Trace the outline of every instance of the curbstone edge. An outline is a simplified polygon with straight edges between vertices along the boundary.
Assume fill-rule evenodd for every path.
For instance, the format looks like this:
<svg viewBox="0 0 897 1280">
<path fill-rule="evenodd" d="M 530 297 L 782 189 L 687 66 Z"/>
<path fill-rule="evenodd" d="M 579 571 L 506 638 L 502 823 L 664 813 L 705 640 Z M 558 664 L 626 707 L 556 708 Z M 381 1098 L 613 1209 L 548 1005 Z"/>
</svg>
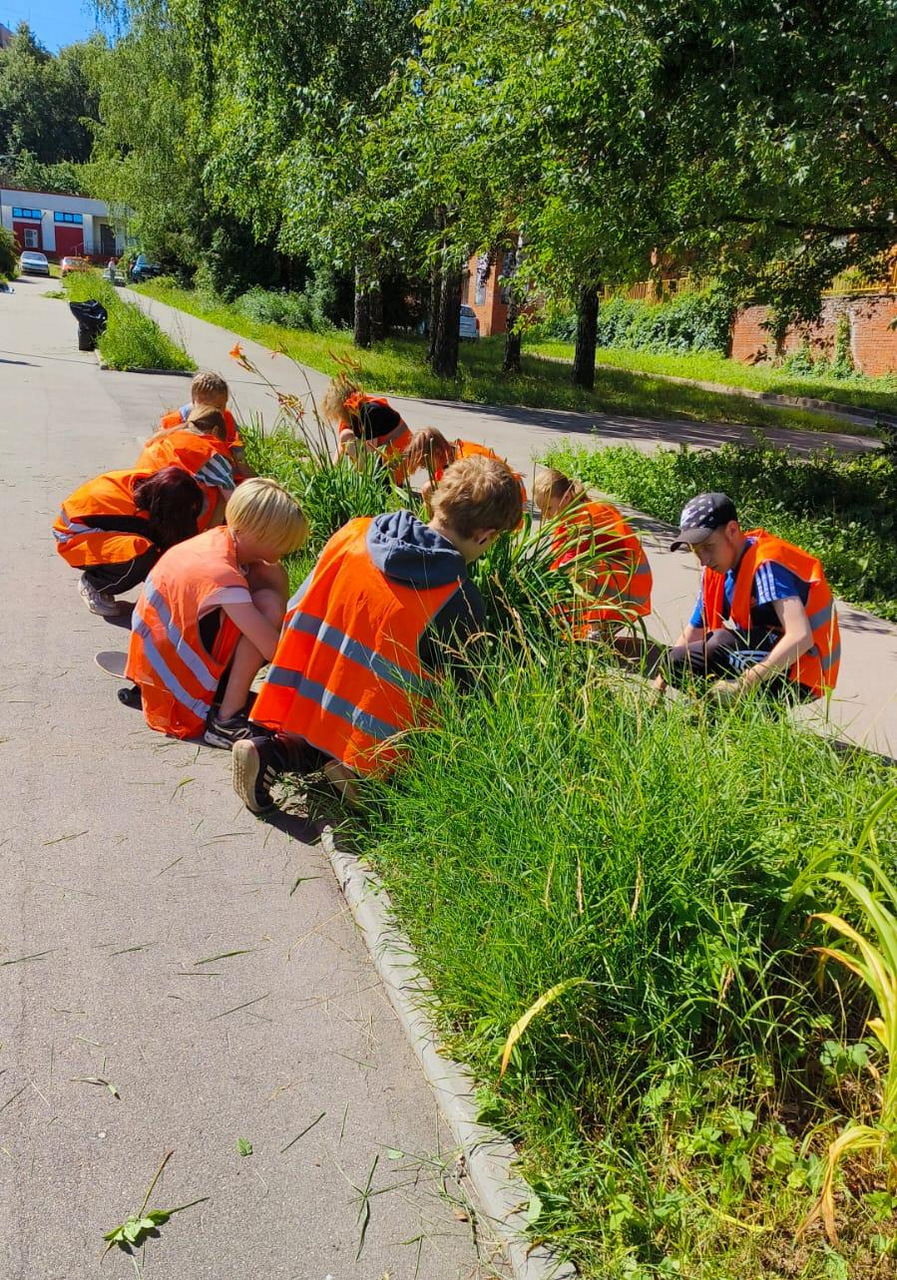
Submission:
<svg viewBox="0 0 897 1280">
<path fill-rule="evenodd" d="M 332 828 L 326 827 L 321 842 L 338 883 L 367 946 L 376 969 L 447 1122 L 465 1158 L 467 1170 L 485 1214 L 501 1238 L 517 1280 L 577 1280 L 578 1270 L 546 1246 L 529 1244 L 525 1212 L 532 1189 L 516 1171 L 517 1154 L 510 1140 L 477 1120 L 476 1085 L 466 1068 L 440 1053 L 436 1028 L 424 1009 L 430 987 L 419 968 L 411 944 L 397 924 L 387 892 L 373 872 L 355 856 L 338 848 Z"/>
</svg>

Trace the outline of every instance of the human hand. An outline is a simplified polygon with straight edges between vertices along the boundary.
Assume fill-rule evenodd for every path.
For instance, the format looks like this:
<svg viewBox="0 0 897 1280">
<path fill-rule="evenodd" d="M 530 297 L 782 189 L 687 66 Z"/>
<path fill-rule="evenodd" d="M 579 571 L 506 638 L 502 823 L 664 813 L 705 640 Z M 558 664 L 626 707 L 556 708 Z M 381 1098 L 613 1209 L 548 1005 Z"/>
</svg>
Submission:
<svg viewBox="0 0 897 1280">
<path fill-rule="evenodd" d="M 744 690 L 740 680 L 719 680 L 710 687 L 709 694 L 719 705 L 727 705 L 737 700 Z"/>
</svg>

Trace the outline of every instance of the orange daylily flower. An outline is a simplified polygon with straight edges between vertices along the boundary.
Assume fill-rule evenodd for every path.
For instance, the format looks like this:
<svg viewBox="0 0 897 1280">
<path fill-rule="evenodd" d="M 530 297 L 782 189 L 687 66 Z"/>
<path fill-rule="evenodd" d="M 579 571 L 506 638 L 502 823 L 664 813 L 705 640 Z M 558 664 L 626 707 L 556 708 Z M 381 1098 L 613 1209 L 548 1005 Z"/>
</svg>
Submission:
<svg viewBox="0 0 897 1280">
<path fill-rule="evenodd" d="M 244 369 L 251 372 L 253 367 L 243 351 L 238 341 L 228 354 L 233 359 Z"/>
</svg>

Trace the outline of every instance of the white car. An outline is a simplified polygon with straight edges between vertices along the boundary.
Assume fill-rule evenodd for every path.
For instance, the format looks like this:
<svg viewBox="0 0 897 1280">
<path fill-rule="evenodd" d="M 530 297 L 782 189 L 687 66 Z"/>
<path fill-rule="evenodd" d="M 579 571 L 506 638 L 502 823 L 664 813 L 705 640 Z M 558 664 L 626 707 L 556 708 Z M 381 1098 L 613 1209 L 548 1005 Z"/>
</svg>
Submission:
<svg viewBox="0 0 897 1280">
<path fill-rule="evenodd" d="M 467 305 L 461 305 L 459 321 L 459 336 L 461 340 L 468 340 L 475 341 L 479 339 L 479 321 L 473 308 Z"/>
<path fill-rule="evenodd" d="M 27 250 L 21 253 L 19 264 L 19 269 L 22 274 L 30 274 L 50 276 L 50 269 L 47 257 L 43 253 Z"/>
</svg>

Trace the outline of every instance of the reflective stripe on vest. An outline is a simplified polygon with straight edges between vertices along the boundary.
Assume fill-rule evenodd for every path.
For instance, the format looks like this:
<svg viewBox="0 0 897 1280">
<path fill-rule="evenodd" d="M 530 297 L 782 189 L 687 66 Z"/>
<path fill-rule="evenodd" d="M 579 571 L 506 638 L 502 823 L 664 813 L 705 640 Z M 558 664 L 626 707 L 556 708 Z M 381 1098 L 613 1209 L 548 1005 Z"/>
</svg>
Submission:
<svg viewBox="0 0 897 1280">
<path fill-rule="evenodd" d="M 181 738 L 195 736 L 203 730 L 218 685 L 240 635 L 234 623 L 224 613 L 211 654 L 203 644 L 199 625 L 204 601 L 222 588 L 240 586 L 245 590 L 247 581 L 236 564 L 234 544 L 226 527 L 220 526 L 174 546 L 163 555 L 145 582 L 134 612 L 126 675 L 142 688 L 144 716 L 152 728 Z"/>
<path fill-rule="evenodd" d="M 148 522 L 138 510 L 133 494 L 133 483 L 148 473 L 138 470 L 123 470 L 102 474 L 83 484 L 64 500 L 53 526 L 53 533 L 57 552 L 74 568 L 83 568 L 105 564 L 121 565 L 142 555 L 153 546 Z M 123 527 L 116 528 L 117 518 L 122 519 Z"/>
<path fill-rule="evenodd" d="M 754 578 L 758 569 L 770 560 L 780 564 L 808 585 L 809 591 L 805 609 L 814 641 L 812 648 L 792 665 L 787 672 L 788 678 L 801 684 L 819 697 L 836 686 L 841 654 L 840 635 L 836 606 L 819 560 L 807 552 L 761 529 L 746 531 L 745 537 L 754 540 L 746 549 L 738 568 L 730 613 L 731 622 L 742 632 L 750 631 L 750 615 Z M 702 576 L 704 630 L 713 631 L 724 625 L 723 613 L 725 576 L 705 567 Z"/>
<path fill-rule="evenodd" d="M 330 539 L 313 571 L 293 600 L 271 667 L 252 710 L 256 722 L 299 737 L 356 771 L 366 773 L 392 765 L 399 753 L 397 737 L 418 721 L 433 683 L 421 666 L 417 648 L 428 623 L 460 587 L 460 578 L 437 588 L 419 589 L 385 576 L 374 564 L 366 547 L 370 519 L 355 519 Z"/>
</svg>

